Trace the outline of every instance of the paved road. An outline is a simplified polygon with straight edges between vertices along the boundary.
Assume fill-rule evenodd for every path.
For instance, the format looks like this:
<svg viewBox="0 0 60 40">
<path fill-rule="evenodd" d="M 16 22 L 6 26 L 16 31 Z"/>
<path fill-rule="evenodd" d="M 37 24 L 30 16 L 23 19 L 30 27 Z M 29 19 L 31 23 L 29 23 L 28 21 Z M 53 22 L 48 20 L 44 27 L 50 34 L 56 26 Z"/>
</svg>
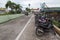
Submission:
<svg viewBox="0 0 60 40">
<path fill-rule="evenodd" d="M 15 40 L 18 36 L 19 38 L 19 40 L 60 40 L 59 38 L 51 33 L 46 34 L 48 35 L 44 35 L 41 37 L 39 37 L 35 35 L 35 30 L 34 17 L 30 18 L 32 17 L 31 16 L 31 15 L 27 16 L 22 16 L 18 18 L 17 18 L 14 20 L 12 20 L 6 23 L 2 24 L 0 24 L 0 40 Z M 31 18 L 31 21 L 27 24 L 29 25 L 25 26 L 29 19 Z M 25 30 L 21 33 L 21 32 L 24 28 L 25 27 Z M 20 33 L 22 35 L 19 36 Z M 33 14 L 32 16 L 34 16 Z"/>
<path fill-rule="evenodd" d="M 23 28 L 29 19 L 30 19 L 31 15 L 27 16 L 23 15 L 25 16 L 22 16 L 18 18 L 15 19 L 3 24 L 0 24 L 0 40 L 15 40 L 15 39 L 19 33 Z"/>
<path fill-rule="evenodd" d="M 26 28 L 20 37 L 19 40 L 60 40 L 59 38 L 52 33 L 51 32 L 46 35 L 44 35 L 41 37 L 36 36 L 35 33 L 35 28 L 36 28 L 34 24 L 34 17 L 33 17 L 30 22 L 27 26 Z"/>
</svg>

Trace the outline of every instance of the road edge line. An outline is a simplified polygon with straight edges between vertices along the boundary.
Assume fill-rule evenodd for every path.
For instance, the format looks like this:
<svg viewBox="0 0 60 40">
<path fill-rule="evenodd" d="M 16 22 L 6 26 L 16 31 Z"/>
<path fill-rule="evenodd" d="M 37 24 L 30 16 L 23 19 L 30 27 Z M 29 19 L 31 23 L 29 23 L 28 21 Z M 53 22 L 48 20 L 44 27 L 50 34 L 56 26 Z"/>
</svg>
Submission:
<svg viewBox="0 0 60 40">
<path fill-rule="evenodd" d="M 19 39 L 26 28 L 28 24 L 29 24 L 31 20 L 34 16 L 32 14 L 32 16 L 28 21 L 25 26 L 22 30 L 18 35 L 15 40 L 19 40 Z"/>
</svg>

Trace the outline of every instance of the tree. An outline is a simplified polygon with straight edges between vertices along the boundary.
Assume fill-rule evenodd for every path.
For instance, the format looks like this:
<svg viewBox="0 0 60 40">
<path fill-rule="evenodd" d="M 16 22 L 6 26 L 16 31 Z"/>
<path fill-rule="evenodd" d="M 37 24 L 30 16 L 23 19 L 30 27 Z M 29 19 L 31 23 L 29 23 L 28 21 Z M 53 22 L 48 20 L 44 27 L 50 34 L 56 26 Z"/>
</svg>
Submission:
<svg viewBox="0 0 60 40">
<path fill-rule="evenodd" d="M 8 8 L 12 9 L 10 11 L 10 13 L 14 13 L 14 9 L 15 3 L 10 1 L 8 1 L 5 6 L 8 10 Z"/>
<path fill-rule="evenodd" d="M 44 9 L 46 5 L 45 1 L 43 4 L 42 2 L 41 8 Z"/>
<path fill-rule="evenodd" d="M 7 9 L 8 7 L 12 9 L 10 10 L 13 10 L 15 5 L 16 4 L 10 1 L 8 1 L 5 6 Z"/>
<path fill-rule="evenodd" d="M 28 4 L 28 5 L 30 9 L 30 4 Z"/>
<path fill-rule="evenodd" d="M 31 12 L 31 9 L 27 8 L 26 7 L 26 11 Z"/>
<path fill-rule="evenodd" d="M 17 13 L 21 13 L 22 9 L 21 10 L 22 6 L 19 4 L 18 3 L 15 7 L 15 9 Z"/>
<path fill-rule="evenodd" d="M 11 1 L 8 1 L 5 6 L 7 9 L 9 5 L 10 7 L 11 5 Z"/>
<path fill-rule="evenodd" d="M 15 3 L 10 1 L 8 1 L 5 6 L 6 8 L 10 8 L 11 9 L 10 12 L 13 13 L 21 13 L 22 10 L 21 7 L 22 9 L 21 5 Z"/>
</svg>

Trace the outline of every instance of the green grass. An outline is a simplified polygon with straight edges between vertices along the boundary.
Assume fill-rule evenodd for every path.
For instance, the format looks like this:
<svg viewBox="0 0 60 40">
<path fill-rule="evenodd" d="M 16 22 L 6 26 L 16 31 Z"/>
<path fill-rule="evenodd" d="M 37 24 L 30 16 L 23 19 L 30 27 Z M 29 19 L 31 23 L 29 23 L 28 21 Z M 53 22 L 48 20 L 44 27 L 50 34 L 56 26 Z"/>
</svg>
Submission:
<svg viewBox="0 0 60 40">
<path fill-rule="evenodd" d="M 53 24 L 60 28 L 60 22 L 59 22 L 55 20 L 54 19 Z"/>
<path fill-rule="evenodd" d="M 5 14 L 0 14 L 0 16 L 9 15 L 14 15 L 16 14 L 7 13 L 3 13 Z"/>
<path fill-rule="evenodd" d="M 8 15 L 10 14 L 6 15 L 8 14 L 5 15 L 4 13 L 3 17 L 1 14 L 0 19 L 0 23 L 2 23 L 11 19 L 13 19 L 19 17 L 20 16 L 24 14 L 12 14 Z"/>
</svg>

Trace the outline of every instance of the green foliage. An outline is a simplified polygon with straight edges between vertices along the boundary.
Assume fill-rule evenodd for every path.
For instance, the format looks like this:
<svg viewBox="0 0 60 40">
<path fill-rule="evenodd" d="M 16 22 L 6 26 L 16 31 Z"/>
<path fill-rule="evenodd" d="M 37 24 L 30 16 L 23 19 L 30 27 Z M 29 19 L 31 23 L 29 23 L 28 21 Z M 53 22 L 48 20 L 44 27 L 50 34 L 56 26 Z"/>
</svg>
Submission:
<svg viewBox="0 0 60 40">
<path fill-rule="evenodd" d="M 11 5 L 11 1 L 8 1 L 5 6 L 7 9 L 9 5 L 10 7 Z"/>
<path fill-rule="evenodd" d="M 54 24 L 58 27 L 60 28 L 60 22 L 59 22 L 55 20 L 54 19 L 53 24 Z"/>
<path fill-rule="evenodd" d="M 21 8 L 23 7 L 18 4 L 15 6 L 16 13 L 21 13 L 22 9 Z"/>
<path fill-rule="evenodd" d="M 10 14 L 14 14 L 16 12 L 13 11 L 9 11 Z"/>
<path fill-rule="evenodd" d="M 19 14 L 20 12 L 21 14 L 21 10 L 20 10 L 15 11 Z"/>
<path fill-rule="evenodd" d="M 31 9 L 27 8 L 26 7 L 26 11 L 31 12 Z"/>
<path fill-rule="evenodd" d="M 17 4 L 13 2 L 9 1 L 8 1 L 5 6 L 7 9 L 8 7 L 12 10 L 8 11 L 13 14 L 16 13 L 21 13 L 22 9 L 21 10 L 22 6 L 19 4 Z"/>
<path fill-rule="evenodd" d="M 15 3 L 10 1 L 8 1 L 5 6 L 6 8 L 10 7 L 8 8 L 14 9 Z"/>
</svg>

